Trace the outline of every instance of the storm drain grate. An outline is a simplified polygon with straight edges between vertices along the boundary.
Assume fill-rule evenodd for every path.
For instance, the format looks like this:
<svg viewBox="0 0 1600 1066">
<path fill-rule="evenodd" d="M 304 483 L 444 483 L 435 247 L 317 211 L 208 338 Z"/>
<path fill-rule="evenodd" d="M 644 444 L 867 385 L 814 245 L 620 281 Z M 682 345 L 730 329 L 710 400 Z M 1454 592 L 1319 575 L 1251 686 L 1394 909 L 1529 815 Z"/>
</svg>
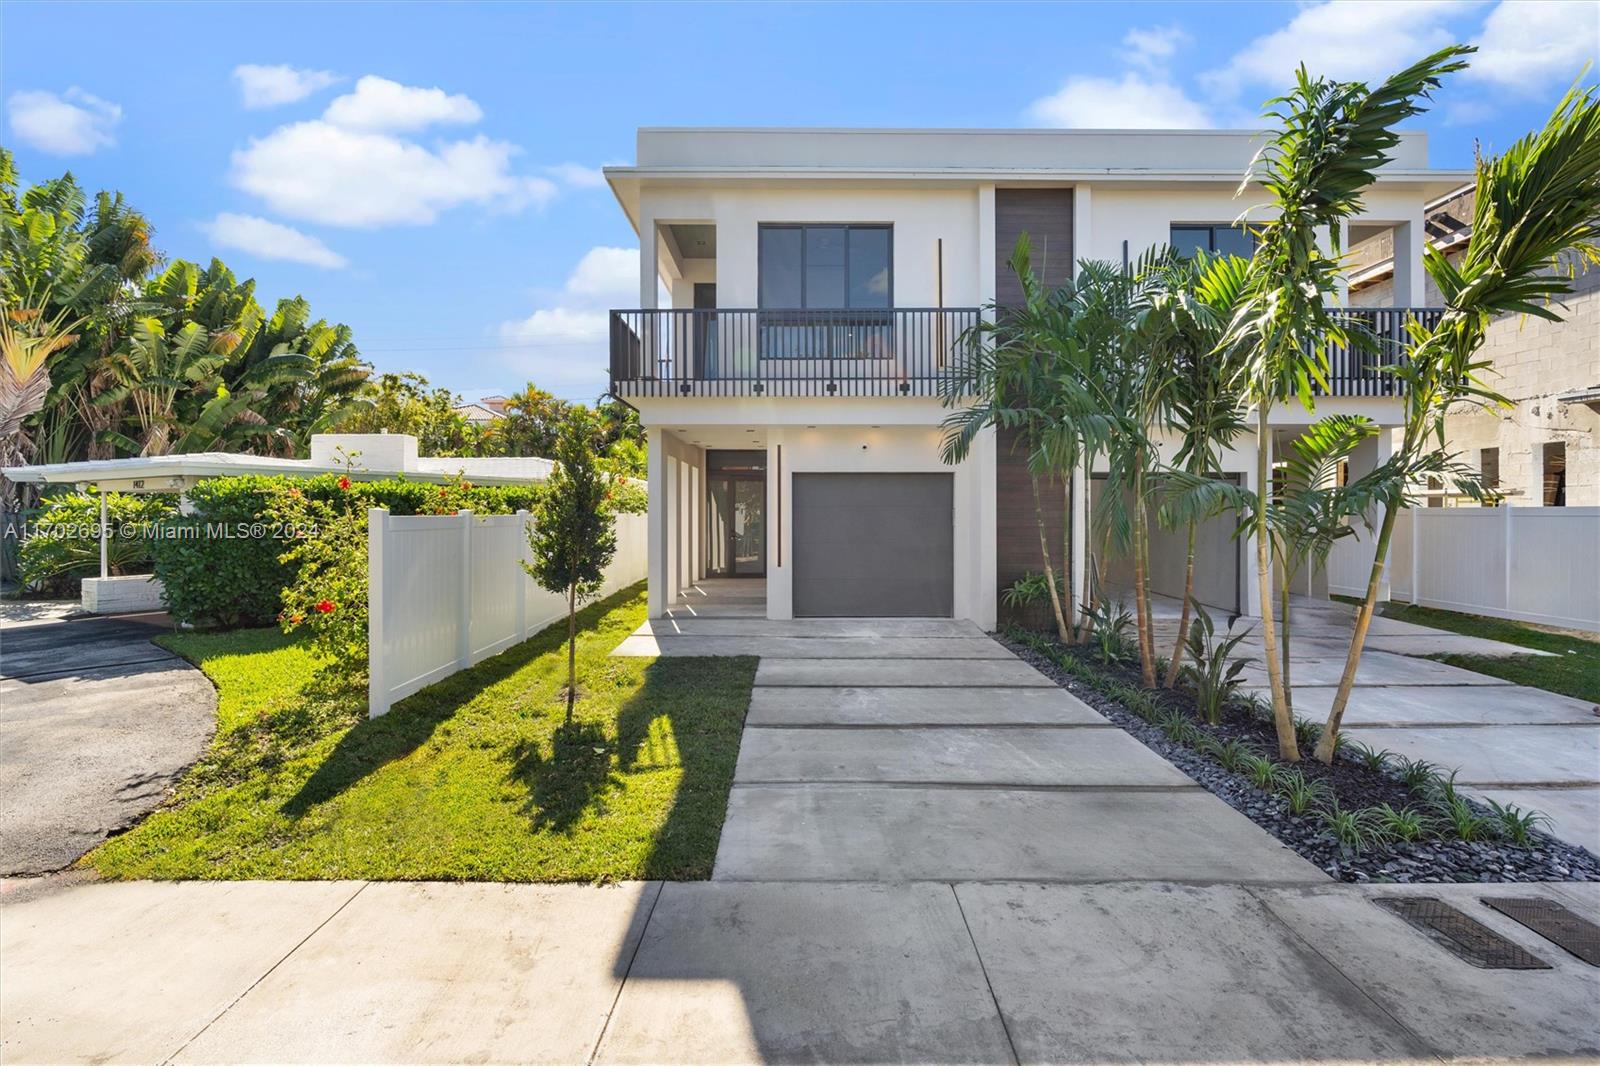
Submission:
<svg viewBox="0 0 1600 1066">
<path fill-rule="evenodd" d="M 1494 897 L 1482 899 L 1485 904 L 1514 920 L 1592 966 L 1600 966 L 1600 927 L 1574 913 L 1559 902 L 1545 898 Z"/>
<path fill-rule="evenodd" d="M 1376 904 L 1396 914 L 1425 933 L 1433 940 L 1474 966 L 1499 969 L 1551 969 L 1549 965 L 1536 956 L 1436 897 L 1375 897 Z"/>
</svg>

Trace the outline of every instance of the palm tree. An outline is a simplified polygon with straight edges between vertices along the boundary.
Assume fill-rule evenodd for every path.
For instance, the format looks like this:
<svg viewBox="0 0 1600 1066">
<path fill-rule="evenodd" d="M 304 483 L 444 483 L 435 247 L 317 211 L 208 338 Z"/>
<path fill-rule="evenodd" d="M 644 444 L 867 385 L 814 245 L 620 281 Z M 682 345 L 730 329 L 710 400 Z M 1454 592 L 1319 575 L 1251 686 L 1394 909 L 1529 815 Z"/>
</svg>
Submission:
<svg viewBox="0 0 1600 1066">
<path fill-rule="evenodd" d="M 1146 687 L 1155 687 L 1155 650 L 1149 584 L 1150 507 L 1157 481 L 1154 475 L 1159 456 L 1154 440 L 1158 428 L 1167 422 L 1174 379 L 1174 333 L 1170 317 L 1155 312 L 1171 257 L 1165 247 L 1148 250 L 1130 270 L 1107 263 L 1087 262 L 1081 265 L 1079 293 L 1085 336 L 1092 339 L 1088 391 L 1106 413 L 1106 477 L 1096 514 L 1107 548 L 1132 557 L 1136 620 L 1142 677 Z"/>
<path fill-rule="evenodd" d="M 1015 245 L 1008 264 L 1020 282 L 1024 299 L 1020 306 L 1002 308 L 991 303 L 982 319 L 958 340 L 964 353 L 941 383 L 941 396 L 948 407 L 966 403 L 944 419 L 943 461 L 952 464 L 965 460 L 980 432 L 992 428 L 1014 430 L 1027 461 L 1046 584 L 1059 639 L 1065 644 L 1070 638 L 1068 614 L 1051 551 L 1041 485 L 1043 479 L 1057 474 L 1065 483 L 1079 462 L 1086 430 L 1080 417 L 1094 410 L 1081 391 L 1082 382 L 1072 370 L 1079 363 L 1075 316 L 1077 311 L 1071 284 L 1054 293 L 1045 291 L 1031 265 L 1031 238 L 1024 232 Z"/>
<path fill-rule="evenodd" d="M 1245 429 L 1244 408 L 1233 369 L 1216 349 L 1243 291 L 1249 266 L 1246 260 L 1235 256 L 1199 256 L 1173 262 L 1168 290 L 1158 302 L 1158 311 L 1169 319 L 1176 350 L 1176 371 L 1172 382 L 1171 415 L 1182 441 L 1172 463 L 1195 478 L 1212 478 L 1221 472 L 1221 453 Z M 1179 625 L 1163 685 L 1174 686 L 1181 668 L 1194 592 L 1197 529 L 1200 521 L 1213 516 L 1207 509 L 1181 509 L 1166 502 L 1158 512 L 1158 520 L 1169 529 L 1186 529 L 1186 564 Z"/>
<path fill-rule="evenodd" d="M 1246 396 L 1255 408 L 1257 424 L 1257 491 L 1267 493 L 1272 460 L 1270 421 L 1272 406 L 1296 397 L 1311 410 L 1313 382 L 1326 387 L 1327 345 L 1350 340 L 1334 310 L 1341 271 L 1339 237 L 1343 223 L 1360 209 L 1363 193 L 1400 139 L 1393 126 L 1423 110 L 1419 101 L 1431 94 L 1444 75 L 1462 68 L 1469 48 L 1456 46 L 1439 51 L 1371 88 L 1362 83 L 1313 78 L 1301 67 L 1294 90 L 1268 105 L 1281 128 L 1259 152 L 1240 189 L 1259 182 L 1270 196 L 1276 215 L 1255 227 L 1257 243 L 1250 265 L 1246 296 L 1218 349 L 1239 351 Z M 1278 658 L 1267 509 L 1256 507 L 1254 532 L 1264 648 L 1281 759 L 1298 762 L 1299 754 Z"/>
<path fill-rule="evenodd" d="M 1487 363 L 1473 360 L 1489 324 L 1498 316 L 1516 313 L 1557 321 L 1561 317 L 1549 304 L 1569 292 L 1572 259 L 1600 263 L 1600 100 L 1593 87 L 1568 91 L 1542 130 L 1523 137 L 1497 158 L 1478 161 L 1472 233 L 1458 267 L 1430 248 L 1425 266 L 1442 294 L 1446 310 L 1432 330 L 1412 322 L 1405 359 L 1392 371 L 1406 388 L 1402 441 L 1383 470 L 1387 476 L 1383 514 L 1365 598 L 1359 610 L 1341 681 L 1316 750 L 1317 759 L 1330 763 L 1376 602 L 1397 513 L 1407 502 L 1407 486 L 1417 477 L 1447 475 L 1472 495 L 1482 491 L 1444 449 L 1443 414 L 1452 404 L 1493 404 L 1504 402 L 1478 380 Z M 1565 253 L 1568 270 L 1553 269 Z"/>
</svg>

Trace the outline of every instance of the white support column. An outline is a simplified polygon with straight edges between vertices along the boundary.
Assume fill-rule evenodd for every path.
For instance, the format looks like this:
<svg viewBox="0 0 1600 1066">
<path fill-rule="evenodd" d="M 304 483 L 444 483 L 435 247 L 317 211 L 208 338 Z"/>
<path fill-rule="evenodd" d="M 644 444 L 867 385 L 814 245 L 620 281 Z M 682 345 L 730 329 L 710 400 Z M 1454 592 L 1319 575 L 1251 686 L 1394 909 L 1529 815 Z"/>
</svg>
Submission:
<svg viewBox="0 0 1600 1066">
<path fill-rule="evenodd" d="M 663 501 L 664 539 L 664 594 L 668 606 L 678 602 L 680 591 L 678 564 L 678 535 L 680 522 L 678 492 L 679 473 L 678 462 L 668 449 L 664 460 L 665 474 Z"/>
<path fill-rule="evenodd" d="M 659 287 L 658 274 L 659 241 L 656 222 L 653 214 L 642 214 L 639 224 L 640 254 L 640 275 L 639 308 L 649 310 L 657 308 Z"/>
<path fill-rule="evenodd" d="M 384 577 L 385 543 L 389 514 L 386 509 L 370 508 L 368 512 L 368 620 L 369 718 L 379 717 L 389 710 L 388 694 L 390 689 L 384 652 Z"/>
<path fill-rule="evenodd" d="M 977 192 L 978 231 L 977 254 L 978 302 L 980 307 L 990 305 L 996 298 L 996 223 L 995 186 L 991 184 L 979 185 Z"/>
<path fill-rule="evenodd" d="M 99 496 L 100 510 L 99 546 L 100 552 L 100 571 L 99 575 L 103 580 L 109 577 L 108 545 L 110 536 L 108 502 L 108 494 L 97 485 L 97 492 Z"/>
<path fill-rule="evenodd" d="M 647 482 L 648 499 L 647 518 L 647 612 L 650 618 L 662 618 L 670 601 L 667 597 L 666 550 L 666 513 L 669 503 L 666 484 L 667 462 L 663 430 L 658 427 L 647 427 L 645 431 L 648 461 Z"/>
<path fill-rule="evenodd" d="M 1092 243 L 1092 189 L 1090 185 L 1080 182 L 1073 190 L 1073 277 L 1077 278 L 1082 260 L 1091 257 Z"/>
<path fill-rule="evenodd" d="M 1393 229 L 1394 263 L 1394 304 L 1400 307 L 1419 307 L 1425 304 L 1425 274 L 1423 260 L 1425 233 L 1422 206 L 1419 202 L 1410 220 L 1396 224 Z"/>
</svg>

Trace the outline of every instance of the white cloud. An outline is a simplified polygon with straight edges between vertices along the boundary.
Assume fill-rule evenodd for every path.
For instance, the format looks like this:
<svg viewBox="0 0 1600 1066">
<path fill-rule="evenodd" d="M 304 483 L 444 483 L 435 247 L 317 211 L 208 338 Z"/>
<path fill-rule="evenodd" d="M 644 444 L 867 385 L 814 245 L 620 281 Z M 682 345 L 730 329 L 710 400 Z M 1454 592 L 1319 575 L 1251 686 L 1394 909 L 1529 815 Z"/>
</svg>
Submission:
<svg viewBox="0 0 1600 1066">
<path fill-rule="evenodd" d="M 638 249 L 596 246 L 584 254 L 566 280 L 564 286 L 528 317 L 499 324 L 498 334 L 505 345 L 506 362 L 519 373 L 525 373 L 544 388 L 572 390 L 573 395 L 604 390 L 606 378 L 610 308 L 637 306 L 640 266 Z"/>
<path fill-rule="evenodd" d="M 11 130 L 20 141 L 49 154 L 58 155 L 85 155 L 115 144 L 113 129 L 122 117 L 121 107 L 92 95 L 75 86 L 60 94 L 39 90 L 13 92 L 7 101 Z"/>
<path fill-rule="evenodd" d="M 1303 62 L 1313 74 L 1349 80 L 1379 79 L 1456 40 L 1456 35 L 1445 25 L 1449 19 L 1476 6 L 1472 0 L 1331 0 L 1302 7 L 1282 29 L 1255 38 L 1234 54 L 1224 66 L 1201 76 L 1202 85 L 1217 95 L 1232 98 L 1251 85 L 1278 91 L 1290 86 L 1296 67 Z"/>
<path fill-rule="evenodd" d="M 1058 92 L 1034 102 L 1029 109 L 1031 118 L 1049 125 L 1077 128 L 1145 128 L 1149 129 L 1208 128 L 1213 124 L 1205 108 L 1172 83 L 1129 70 L 1120 79 L 1092 76 L 1071 76 Z"/>
<path fill-rule="evenodd" d="M 314 237 L 295 229 L 255 216 L 224 212 L 208 223 L 200 223 L 200 228 L 219 246 L 243 251 L 265 259 L 295 262 L 331 269 L 339 269 L 347 265 L 347 260 Z"/>
<path fill-rule="evenodd" d="M 483 136 L 425 146 L 398 134 L 436 123 L 478 122 L 483 113 L 469 98 L 435 89 L 418 89 L 367 75 L 359 80 L 354 91 L 332 100 L 322 118 L 284 125 L 233 153 L 231 182 L 288 217 L 331 225 L 355 227 L 432 223 L 442 211 L 469 203 L 507 212 L 545 203 L 557 193 L 556 183 L 545 177 L 515 175 L 510 167 L 519 147 Z"/>
<path fill-rule="evenodd" d="M 1190 41 L 1189 34 L 1177 25 L 1132 29 L 1124 37 L 1122 42 L 1125 50 L 1125 57 L 1130 63 L 1149 69 L 1159 68 L 1174 57 L 1179 47 Z"/>
<path fill-rule="evenodd" d="M 483 116 L 481 108 L 466 95 L 447 95 L 442 89 L 413 87 L 372 75 L 360 78 L 353 92 L 334 98 L 323 117 L 326 122 L 348 129 L 371 131 L 415 131 L 434 124 L 470 124 L 478 122 Z"/>
<path fill-rule="evenodd" d="M 565 184 L 575 188 L 595 188 L 604 187 L 606 183 L 602 168 L 596 167 L 586 167 L 580 164 L 568 162 L 547 167 L 546 171 L 553 177 Z"/>
<path fill-rule="evenodd" d="M 1593 61 L 1600 43 L 1600 4 L 1589 0 L 1503 0 L 1487 15 L 1481 35 L 1474 43 L 1481 49 L 1472 59 L 1466 75 L 1517 92 L 1534 94 L 1554 83 L 1566 83 L 1576 78 L 1586 63 Z"/>
<path fill-rule="evenodd" d="M 233 76 L 239 85 L 245 108 L 268 108 L 298 101 L 338 82 L 339 76 L 331 72 L 296 68 L 288 65 L 269 65 L 245 64 L 234 68 Z"/>
<path fill-rule="evenodd" d="M 468 141 L 447 142 L 433 149 L 387 134 L 349 130 L 318 120 L 283 126 L 232 155 L 233 183 L 286 216 L 325 224 L 355 227 L 431 223 L 441 211 L 469 203 L 509 210 L 546 202 L 557 190 L 546 178 L 514 176 L 509 167 L 519 148 L 481 136 Z"/>
<path fill-rule="evenodd" d="M 592 249 L 583 256 L 567 280 L 565 290 L 568 295 L 592 298 L 603 301 L 613 301 L 618 298 L 633 298 L 639 290 L 639 250 L 600 246 Z"/>
</svg>

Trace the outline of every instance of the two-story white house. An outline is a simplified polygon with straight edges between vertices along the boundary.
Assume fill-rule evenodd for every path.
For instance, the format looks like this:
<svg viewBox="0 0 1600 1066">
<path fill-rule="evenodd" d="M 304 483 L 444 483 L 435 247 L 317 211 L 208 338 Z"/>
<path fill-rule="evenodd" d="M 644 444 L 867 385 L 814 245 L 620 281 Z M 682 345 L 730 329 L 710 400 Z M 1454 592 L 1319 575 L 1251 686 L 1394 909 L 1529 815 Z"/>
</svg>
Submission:
<svg viewBox="0 0 1600 1066">
<path fill-rule="evenodd" d="M 1021 297 L 1006 263 L 1018 234 L 1031 234 L 1036 270 L 1057 285 L 1085 258 L 1124 263 L 1157 244 L 1249 253 L 1249 237 L 1234 224 L 1263 197 L 1235 193 L 1261 138 L 1247 131 L 1140 131 L 673 128 L 639 130 L 636 165 L 606 168 L 606 177 L 641 241 L 640 307 L 611 313 L 611 392 L 639 410 L 650 443 L 649 607 L 658 617 L 704 577 L 742 577 L 764 592 L 767 617 L 946 616 L 996 626 L 1000 590 L 1040 563 L 1039 539 L 1023 459 L 992 431 L 956 466 L 941 462 L 941 381 L 960 352 L 958 339 L 989 305 Z M 1397 252 L 1393 302 L 1401 308 L 1421 303 L 1424 206 L 1471 176 L 1428 168 L 1425 133 L 1408 133 L 1366 197 L 1362 232 L 1389 229 Z M 1256 599 L 1248 546 L 1224 519 L 1203 532 L 1199 598 L 1226 611 L 1251 612 Z M 1341 359 L 1317 414 L 1351 410 L 1392 426 L 1400 414 L 1389 379 Z M 1069 511 L 1075 533 L 1085 529 L 1092 484 L 1050 495 L 1055 540 Z M 1154 544 L 1154 588 L 1180 593 L 1183 556 L 1174 537 Z M 1228 473 L 1250 483 L 1255 461 L 1248 442 L 1227 460 Z M 1311 419 L 1293 405 L 1273 414 L 1285 434 Z M 1073 536 L 1072 571 L 1084 573 L 1087 535 Z M 1379 329 L 1398 329 L 1402 315 L 1367 307 Z M 1376 462 L 1388 436 L 1379 435 L 1363 462 Z"/>
</svg>

